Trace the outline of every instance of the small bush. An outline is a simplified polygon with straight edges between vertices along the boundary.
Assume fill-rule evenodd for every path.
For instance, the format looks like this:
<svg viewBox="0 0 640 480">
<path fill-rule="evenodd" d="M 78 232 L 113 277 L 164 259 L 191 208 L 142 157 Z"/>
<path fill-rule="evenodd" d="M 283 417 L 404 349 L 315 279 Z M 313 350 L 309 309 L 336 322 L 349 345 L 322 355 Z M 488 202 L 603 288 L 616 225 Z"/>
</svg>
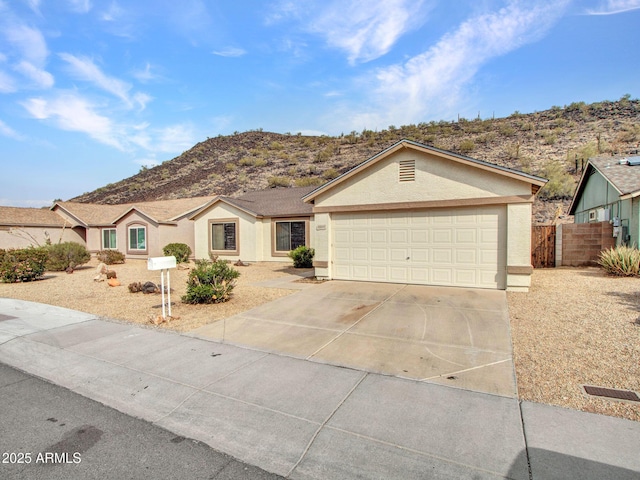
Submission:
<svg viewBox="0 0 640 480">
<path fill-rule="evenodd" d="M 49 254 L 47 247 L 40 247 L 38 248 L 31 247 L 24 249 L 20 249 L 0 250 L 0 281 L 7 283 L 25 282 L 37 280 L 41 278 L 46 268 L 46 264 Z"/>
<path fill-rule="evenodd" d="M 289 252 L 288 255 L 293 261 L 294 268 L 311 268 L 313 265 L 313 258 L 315 254 L 315 249 L 304 246 L 300 246 L 295 249 Z"/>
<path fill-rule="evenodd" d="M 49 257 L 46 266 L 47 270 L 52 271 L 63 271 L 69 268 L 73 269 L 88 262 L 91 257 L 91 255 L 84 245 L 74 242 L 66 242 L 62 243 L 50 245 L 46 247 L 49 253 Z"/>
<path fill-rule="evenodd" d="M 317 177 L 303 177 L 295 180 L 295 187 L 317 186 L 323 183 L 323 180 Z"/>
<path fill-rule="evenodd" d="M 96 257 L 98 261 L 110 265 L 117 264 L 121 264 L 125 263 L 125 255 L 121 252 L 117 250 L 102 250 L 97 252 Z"/>
<path fill-rule="evenodd" d="M 286 177 L 280 176 L 273 176 L 268 178 L 268 186 L 272 188 L 279 187 L 289 187 L 290 185 L 290 179 Z"/>
<path fill-rule="evenodd" d="M 624 246 L 620 246 L 601 251 L 597 263 L 604 268 L 607 273 L 619 276 L 640 276 L 640 251 L 636 248 Z"/>
<path fill-rule="evenodd" d="M 228 301 L 236 284 L 236 280 L 241 273 L 229 266 L 227 262 L 223 260 L 212 261 L 206 260 L 198 260 L 194 269 L 190 272 L 187 284 L 187 293 L 182 297 L 182 301 L 189 304 L 205 304 L 220 303 Z"/>
<path fill-rule="evenodd" d="M 192 252 L 191 248 L 187 244 L 181 243 L 170 243 L 163 248 L 163 252 L 165 256 L 175 256 L 177 263 L 183 263 L 188 262 Z"/>
<path fill-rule="evenodd" d="M 458 148 L 461 153 L 468 153 L 472 152 L 475 148 L 475 144 L 473 140 L 469 139 L 464 139 L 460 144 Z"/>
</svg>

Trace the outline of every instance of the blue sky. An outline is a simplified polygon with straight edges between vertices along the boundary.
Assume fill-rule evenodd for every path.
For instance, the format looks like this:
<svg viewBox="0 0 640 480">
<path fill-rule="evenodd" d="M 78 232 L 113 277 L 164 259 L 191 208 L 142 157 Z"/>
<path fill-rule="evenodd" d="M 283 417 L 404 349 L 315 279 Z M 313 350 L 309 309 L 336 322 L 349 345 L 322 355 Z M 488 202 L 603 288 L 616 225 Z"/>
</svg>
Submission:
<svg viewBox="0 0 640 480">
<path fill-rule="evenodd" d="M 261 128 L 266 131 L 332 135 L 443 119 L 504 117 L 517 110 L 526 113 L 580 101 L 616 100 L 625 94 L 640 97 L 640 0 L 303 0 L 227 1 L 193 0 L 0 0 L 0 205 L 44 207 L 56 198 L 66 199 L 122 179 L 174 157 L 206 138 Z"/>
</svg>

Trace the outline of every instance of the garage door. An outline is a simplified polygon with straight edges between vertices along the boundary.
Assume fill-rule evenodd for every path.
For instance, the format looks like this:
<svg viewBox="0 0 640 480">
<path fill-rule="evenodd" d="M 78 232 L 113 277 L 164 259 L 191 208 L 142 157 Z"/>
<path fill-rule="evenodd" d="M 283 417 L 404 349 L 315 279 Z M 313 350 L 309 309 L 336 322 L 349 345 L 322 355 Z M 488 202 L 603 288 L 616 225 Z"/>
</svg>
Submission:
<svg viewBox="0 0 640 480">
<path fill-rule="evenodd" d="M 378 213 L 332 214 L 333 244 L 333 278 L 338 279 L 453 286 L 460 286 L 504 289 L 506 265 L 506 212 L 503 206 L 488 207 Z"/>
</svg>

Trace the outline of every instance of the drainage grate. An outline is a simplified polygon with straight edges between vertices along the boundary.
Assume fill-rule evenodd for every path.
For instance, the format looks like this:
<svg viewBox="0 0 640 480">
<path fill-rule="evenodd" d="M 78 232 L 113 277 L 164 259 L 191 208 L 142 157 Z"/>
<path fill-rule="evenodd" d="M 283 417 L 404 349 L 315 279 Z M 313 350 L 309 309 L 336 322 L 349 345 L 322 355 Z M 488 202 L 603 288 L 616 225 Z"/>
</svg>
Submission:
<svg viewBox="0 0 640 480">
<path fill-rule="evenodd" d="M 631 401 L 640 402 L 640 398 L 635 392 L 627 390 L 622 390 L 600 387 L 588 386 L 584 386 L 585 392 L 590 395 L 597 396 L 606 397 L 615 399 Z"/>
<path fill-rule="evenodd" d="M 17 318 L 17 317 L 7 315 L 3 314 L 0 314 L 0 321 L 4 321 Z"/>
</svg>

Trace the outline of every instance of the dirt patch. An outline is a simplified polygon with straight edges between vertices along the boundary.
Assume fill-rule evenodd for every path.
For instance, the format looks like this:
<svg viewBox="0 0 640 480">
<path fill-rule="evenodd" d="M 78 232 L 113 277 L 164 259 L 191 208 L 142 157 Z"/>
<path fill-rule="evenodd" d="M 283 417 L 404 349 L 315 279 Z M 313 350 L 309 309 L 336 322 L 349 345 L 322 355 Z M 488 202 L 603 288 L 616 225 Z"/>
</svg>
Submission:
<svg viewBox="0 0 640 480">
<path fill-rule="evenodd" d="M 614 401 L 587 395 L 582 385 L 589 385 L 640 392 L 640 326 L 637 321 L 640 316 L 640 278 L 608 277 L 600 268 L 576 268 L 535 269 L 532 279 L 532 286 L 529 293 L 507 293 L 519 395 L 521 399 L 550 404 L 640 421 L 640 405 L 636 403 Z"/>
<path fill-rule="evenodd" d="M 60 306 L 114 319 L 149 325 L 162 313 L 162 302 L 160 294 L 129 293 L 128 285 L 135 282 L 152 282 L 160 284 L 160 271 L 147 271 L 147 262 L 142 260 L 128 260 L 125 264 L 108 266 L 110 270 L 115 270 L 121 286 L 109 287 L 106 281 L 98 282 L 92 281 L 96 274 L 97 261 L 93 260 L 88 264 L 78 269 L 72 274 L 61 272 L 47 272 L 43 280 L 32 282 L 13 284 L 0 283 L 0 296 Z M 191 305 L 182 303 L 181 298 L 186 292 L 186 284 L 190 268 L 177 268 L 170 271 L 172 310 L 173 322 L 160 324 L 159 327 L 181 332 L 188 331 L 290 294 L 297 290 L 267 288 L 251 285 L 258 282 L 297 273 L 289 263 L 259 262 L 248 266 L 236 267 L 240 273 L 232 299 L 225 303 L 209 305 Z"/>
</svg>

